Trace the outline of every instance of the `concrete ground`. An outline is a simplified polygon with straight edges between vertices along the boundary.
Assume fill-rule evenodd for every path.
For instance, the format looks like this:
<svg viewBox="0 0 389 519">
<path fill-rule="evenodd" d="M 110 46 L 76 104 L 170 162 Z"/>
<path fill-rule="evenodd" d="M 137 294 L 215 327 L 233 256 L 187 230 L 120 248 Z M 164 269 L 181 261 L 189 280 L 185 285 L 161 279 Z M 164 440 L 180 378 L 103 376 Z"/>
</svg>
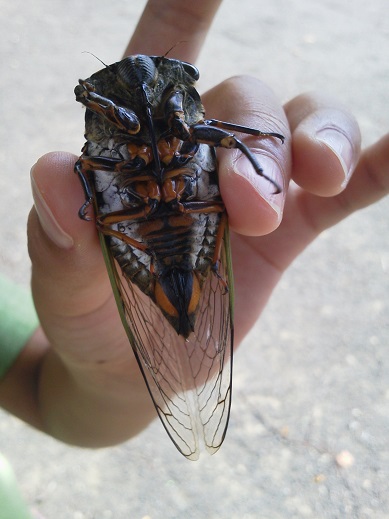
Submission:
<svg viewBox="0 0 389 519">
<path fill-rule="evenodd" d="M 29 504 L 49 519 L 194 519 L 389 518 L 389 202 L 388 198 L 327 231 L 294 263 L 282 280 L 265 313 L 236 356 L 232 418 L 225 444 L 216 455 L 192 464 L 178 454 L 157 421 L 135 440 L 114 448 L 94 451 L 71 448 L 35 431 L 5 413 L 0 413 L 0 449 L 13 465 L 23 493 Z M 64 149 L 77 153 L 83 143 L 83 112 L 74 101 L 73 89 L 79 77 L 86 77 L 99 68 L 94 58 L 82 51 L 91 51 L 107 63 L 118 61 L 145 2 L 36 0 L 29 2 L 0 0 L 1 56 L 0 90 L 1 114 L 0 141 L 0 270 L 18 282 L 28 284 L 29 262 L 26 250 L 25 225 L 31 202 L 28 173 L 31 165 L 46 151 Z M 389 3 L 385 0 L 342 2 L 327 0 L 315 3 L 308 0 L 262 2 L 225 0 L 198 64 L 202 73 L 201 90 L 231 75 L 249 73 L 268 82 L 284 102 L 305 90 L 323 90 L 333 95 L 350 107 L 360 122 L 365 146 L 388 130 L 389 114 Z"/>
</svg>

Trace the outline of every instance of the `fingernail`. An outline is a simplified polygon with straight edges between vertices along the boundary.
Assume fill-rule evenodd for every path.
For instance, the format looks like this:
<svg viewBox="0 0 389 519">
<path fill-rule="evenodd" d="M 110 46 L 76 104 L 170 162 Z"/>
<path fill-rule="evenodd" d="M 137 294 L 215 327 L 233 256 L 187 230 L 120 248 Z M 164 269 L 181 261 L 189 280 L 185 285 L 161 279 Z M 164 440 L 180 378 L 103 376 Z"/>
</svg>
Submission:
<svg viewBox="0 0 389 519">
<path fill-rule="evenodd" d="M 263 153 L 256 155 L 257 161 L 261 167 L 265 176 L 262 176 L 256 172 L 252 164 L 245 155 L 241 155 L 235 163 L 233 167 L 235 173 L 246 178 L 265 201 L 274 209 L 279 217 L 282 215 L 283 199 L 282 193 L 277 193 L 277 188 L 268 178 L 275 182 L 278 186 L 283 187 L 283 179 L 280 168 L 276 161 L 270 156 Z"/>
<path fill-rule="evenodd" d="M 352 172 L 353 166 L 353 159 L 354 155 L 353 148 L 349 139 L 340 131 L 334 128 L 325 128 L 317 132 L 316 136 L 318 140 L 327 146 L 337 157 L 343 169 L 345 180 L 348 180 Z"/>
<path fill-rule="evenodd" d="M 33 166 L 30 173 L 33 198 L 35 207 L 42 227 L 49 238 L 55 245 L 63 249 L 70 249 L 74 243 L 72 237 L 64 231 L 55 218 L 36 182 L 34 176 L 34 170 L 35 166 Z"/>
</svg>

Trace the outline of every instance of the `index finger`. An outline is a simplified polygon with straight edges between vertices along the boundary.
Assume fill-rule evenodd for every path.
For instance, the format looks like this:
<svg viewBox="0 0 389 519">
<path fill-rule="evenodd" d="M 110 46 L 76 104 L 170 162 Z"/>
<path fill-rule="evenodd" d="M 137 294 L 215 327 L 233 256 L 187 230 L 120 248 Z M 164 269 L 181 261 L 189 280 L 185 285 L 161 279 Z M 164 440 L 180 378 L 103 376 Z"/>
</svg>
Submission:
<svg viewBox="0 0 389 519">
<path fill-rule="evenodd" d="M 149 0 L 138 23 L 134 33 L 125 51 L 125 56 L 136 54 L 141 54 L 162 56 L 174 46 L 169 56 L 185 61 L 194 62 L 198 56 L 214 17 L 220 5 L 222 0 L 198 0 L 194 2 L 183 2 L 179 0 L 166 0 L 162 2 L 158 0 Z"/>
<path fill-rule="evenodd" d="M 285 143 L 281 145 L 280 138 L 269 137 L 265 138 L 242 134 L 241 138 L 263 170 L 263 176 L 259 175 L 246 155 L 237 149 L 232 152 L 219 149 L 219 175 L 221 192 L 228 214 L 230 227 L 237 233 L 249 236 L 261 236 L 271 232 L 280 224 L 291 171 L 291 141 L 287 119 L 280 103 L 272 91 L 265 84 L 253 77 L 239 76 L 229 79 L 213 88 L 202 96 L 209 117 L 264 131 L 284 135 Z M 281 187 L 281 193 L 276 191 L 276 185 Z"/>
</svg>

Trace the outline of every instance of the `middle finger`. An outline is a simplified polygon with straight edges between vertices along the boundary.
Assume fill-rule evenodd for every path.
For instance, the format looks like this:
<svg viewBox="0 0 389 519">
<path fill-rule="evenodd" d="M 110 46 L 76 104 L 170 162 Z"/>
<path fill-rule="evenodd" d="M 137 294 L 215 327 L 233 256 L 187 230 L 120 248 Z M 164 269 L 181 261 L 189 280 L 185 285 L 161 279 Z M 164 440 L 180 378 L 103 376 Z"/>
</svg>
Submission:
<svg viewBox="0 0 389 519">
<path fill-rule="evenodd" d="M 149 0 L 125 52 L 125 56 L 139 53 L 149 55 L 155 55 L 162 56 L 174 46 L 169 56 L 174 58 L 193 63 L 196 59 L 200 51 L 214 17 L 222 0 L 198 0 L 194 2 L 182 2 L 178 0 L 166 0 L 162 2 L 158 0 Z"/>
</svg>

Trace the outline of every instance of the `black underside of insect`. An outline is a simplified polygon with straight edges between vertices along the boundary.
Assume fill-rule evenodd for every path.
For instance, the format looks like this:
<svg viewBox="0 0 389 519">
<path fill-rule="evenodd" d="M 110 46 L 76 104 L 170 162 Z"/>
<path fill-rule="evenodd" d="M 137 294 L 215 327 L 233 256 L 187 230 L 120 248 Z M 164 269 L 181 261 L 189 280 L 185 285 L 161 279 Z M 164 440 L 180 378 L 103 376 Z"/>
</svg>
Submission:
<svg viewBox="0 0 389 519">
<path fill-rule="evenodd" d="M 233 284 L 227 215 L 219 188 L 215 147 L 238 148 L 250 161 L 255 171 L 273 183 L 275 194 L 282 189 L 264 173 L 252 153 L 232 132 L 238 132 L 283 140 L 283 136 L 206 118 L 200 97 L 194 86 L 200 74 L 194 65 L 165 57 L 135 55 L 106 67 L 86 80 L 80 80 L 75 89 L 76 99 L 85 106 L 86 142 L 75 168 L 83 186 L 86 200 L 79 213 L 81 218 L 88 220 L 89 206 L 93 205 L 97 227 L 112 287 L 124 327 L 161 421 L 176 447 L 189 459 L 197 459 L 202 448 L 212 454 L 219 449 L 225 436 L 230 412 L 231 395 L 233 335 Z"/>
</svg>

